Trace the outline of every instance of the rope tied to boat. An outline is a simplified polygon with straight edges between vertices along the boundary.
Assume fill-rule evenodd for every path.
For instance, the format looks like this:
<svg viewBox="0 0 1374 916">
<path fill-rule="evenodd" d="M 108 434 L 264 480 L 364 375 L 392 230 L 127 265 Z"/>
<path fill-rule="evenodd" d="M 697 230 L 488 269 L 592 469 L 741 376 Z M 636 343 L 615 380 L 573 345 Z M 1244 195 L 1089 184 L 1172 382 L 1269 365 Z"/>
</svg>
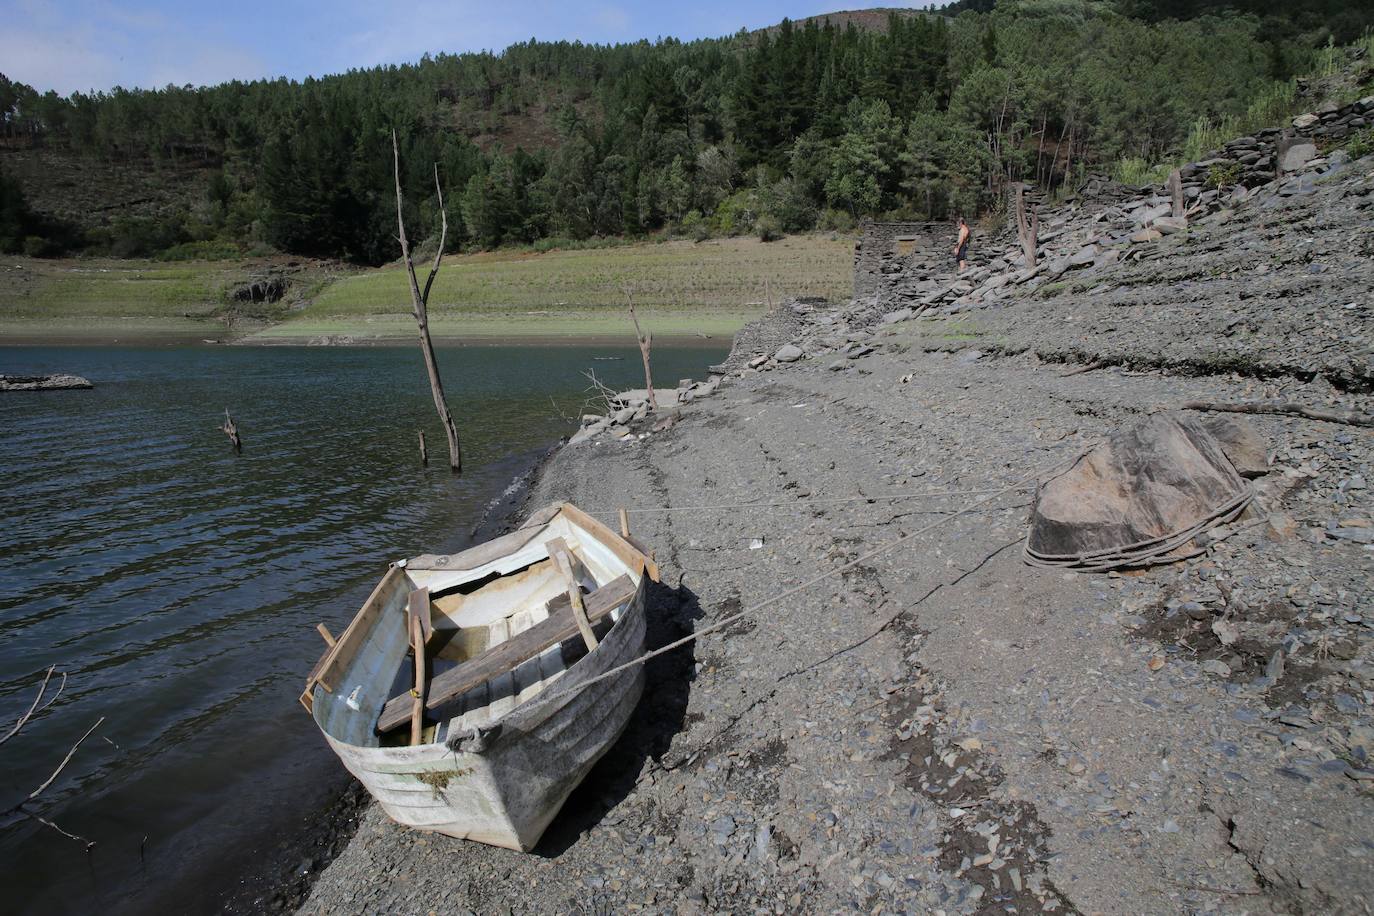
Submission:
<svg viewBox="0 0 1374 916">
<path fill-rule="evenodd" d="M 1069 459 L 1058 461 L 1045 468 L 1031 473 L 1004 487 L 983 492 L 988 494 L 909 534 L 902 535 L 834 568 L 697 630 L 685 636 L 577 683 L 540 699 L 546 703 L 572 696 L 591 686 L 681 647 L 711 633 L 724 629 L 738 621 L 914 540 L 950 521 L 973 512 L 1003 495 L 1039 485 L 1036 481 L 1043 475 L 1051 476 L 1070 467 L 1091 449 L 1086 449 Z"/>
<path fill-rule="evenodd" d="M 691 505 L 636 507 L 600 507 L 591 511 L 597 514 L 608 514 L 621 508 L 628 513 L 639 514 L 691 511 L 735 510 L 757 508 L 784 508 L 812 504 L 831 504 L 870 503 L 885 500 L 956 497 L 1006 493 L 1008 488 L 998 489 L 933 490 L 864 495 L 849 497 L 798 497 L 790 500 L 773 502 L 741 502 Z M 1010 489 L 1034 489 L 1034 484 L 1013 485 Z"/>
</svg>

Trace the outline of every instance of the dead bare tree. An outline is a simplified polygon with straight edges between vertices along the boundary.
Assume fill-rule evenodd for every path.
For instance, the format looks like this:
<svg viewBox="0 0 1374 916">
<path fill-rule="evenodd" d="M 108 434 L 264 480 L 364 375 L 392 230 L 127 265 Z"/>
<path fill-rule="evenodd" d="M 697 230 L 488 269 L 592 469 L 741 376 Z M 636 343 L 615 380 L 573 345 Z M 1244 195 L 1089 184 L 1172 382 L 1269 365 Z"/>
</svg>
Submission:
<svg viewBox="0 0 1374 916">
<path fill-rule="evenodd" d="M 32 811 L 28 807 L 53 783 L 70 762 L 81 745 L 106 719 L 102 716 L 71 747 L 64 758 L 46 780 L 19 802 L 0 812 L 0 819 L 15 815 L 28 818 L 50 828 L 68 838 L 83 843 L 88 850 L 94 846 L 95 842 L 67 831 L 53 822 Z M 54 666 L 47 669 L 31 706 L 16 722 L 6 734 L 0 737 L 0 746 L 18 735 L 36 713 L 40 713 L 53 705 L 65 689 L 67 675 L 63 672 L 61 682 L 53 695 L 44 702 L 48 687 L 55 670 Z"/>
<path fill-rule="evenodd" d="M 1015 193 L 1015 207 L 1018 231 L 1018 237 L 1023 248 L 1026 269 L 1034 269 L 1036 265 L 1038 245 L 1038 214 L 1032 209 L 1028 221 L 1024 184 L 1018 184 Z"/>
<path fill-rule="evenodd" d="M 600 411 L 604 416 L 613 413 L 612 406 L 617 397 L 617 392 L 605 385 L 595 374 L 594 369 L 583 372 L 584 377 L 592 383 L 585 389 L 589 394 L 583 405 L 583 412 L 594 409 Z"/>
<path fill-rule="evenodd" d="M 652 333 L 645 334 L 639 324 L 630 290 L 626 288 L 625 293 L 629 307 L 630 314 L 635 326 L 638 343 L 644 367 L 648 403 L 651 411 L 657 412 L 658 408 L 651 373 L 651 357 Z"/>
<path fill-rule="evenodd" d="M 398 237 L 407 271 L 419 336 L 434 402 L 447 437 L 451 471 L 461 473 L 461 452 L 457 428 L 446 401 L 428 325 L 427 304 L 434 280 L 440 268 L 447 232 L 446 212 L 436 164 L 434 169 L 435 183 L 441 217 L 441 235 L 432 266 L 422 292 L 419 286 L 404 227 L 402 190 L 399 172 L 399 151 L 396 133 L 392 131 L 398 227 Z"/>
</svg>

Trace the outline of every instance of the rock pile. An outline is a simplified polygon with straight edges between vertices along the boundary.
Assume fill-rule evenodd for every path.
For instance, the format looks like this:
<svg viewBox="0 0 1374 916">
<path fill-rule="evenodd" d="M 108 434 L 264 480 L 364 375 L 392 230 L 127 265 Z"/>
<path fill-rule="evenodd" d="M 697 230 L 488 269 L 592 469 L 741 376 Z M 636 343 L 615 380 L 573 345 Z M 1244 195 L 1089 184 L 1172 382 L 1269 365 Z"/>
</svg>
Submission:
<svg viewBox="0 0 1374 916">
<path fill-rule="evenodd" d="M 644 438 L 652 432 L 670 428 L 676 422 L 681 406 L 714 394 L 723 379 L 718 375 L 712 375 L 705 381 L 682 379 L 676 389 L 660 389 L 656 387 L 654 391 L 658 412 L 651 415 L 647 389 L 635 389 L 609 396 L 606 402 L 608 412 L 604 414 L 584 414 L 581 419 L 581 428 L 569 439 L 569 444 L 583 443 L 604 434 L 615 440 Z M 651 430 L 635 434 L 637 426 L 650 418 L 654 421 Z"/>
<path fill-rule="evenodd" d="M 66 390 L 73 389 L 90 389 L 94 386 L 85 378 L 70 374 L 52 374 L 54 375 L 33 376 L 0 375 L 0 391 Z"/>
</svg>

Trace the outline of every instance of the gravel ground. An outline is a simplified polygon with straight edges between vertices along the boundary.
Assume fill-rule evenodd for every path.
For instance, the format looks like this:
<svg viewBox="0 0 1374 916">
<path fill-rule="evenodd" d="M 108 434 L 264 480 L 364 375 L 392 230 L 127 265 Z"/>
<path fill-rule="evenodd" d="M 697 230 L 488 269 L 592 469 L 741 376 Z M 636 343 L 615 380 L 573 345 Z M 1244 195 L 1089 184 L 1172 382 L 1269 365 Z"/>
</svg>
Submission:
<svg viewBox="0 0 1374 916">
<path fill-rule="evenodd" d="M 1369 411 L 1368 256 L 1325 238 L 1311 260 L 1288 258 L 1332 211 L 1263 210 L 1263 189 L 1212 230 L 1159 240 L 1144 258 L 1090 268 L 1117 295 L 1047 298 L 1028 284 L 976 301 L 962 293 L 921 317 L 872 322 L 872 303 L 786 306 L 787 331 L 802 356 L 784 361 L 735 349 L 726 381 L 709 397 L 683 405 L 673 426 L 654 433 L 654 416 L 563 449 L 548 464 L 528 504 L 567 498 L 607 519 L 628 505 L 636 535 L 656 549 L 665 582 L 652 593 L 649 641 L 656 646 L 830 571 L 835 575 L 648 664 L 648 688 L 629 730 L 572 797 L 534 854 L 524 855 L 398 828 L 374 807 L 303 906 L 306 913 L 831 911 L 902 912 L 1367 912 L 1374 895 L 1374 666 L 1374 497 L 1368 487 L 1374 430 L 1283 416 L 1250 420 L 1269 443 L 1271 464 L 1245 517 L 1205 535 L 1206 555 L 1141 572 L 1089 575 L 1029 568 L 1020 557 L 1033 480 L 1134 418 L 1195 399 L 1226 401 L 1268 397 Z M 1247 243 L 1265 211 L 1270 271 L 1242 271 L 1242 256 L 1224 262 L 1230 293 L 1200 300 L 1180 277 L 1185 259 L 1214 264 Z M 1255 316 L 1242 360 L 1219 360 L 1214 312 L 1247 310 Z M 1330 184 L 1356 214 L 1371 179 L 1355 168 Z M 1067 376 L 1063 360 L 1112 365 Z M 1062 215 L 1066 232 L 1093 216 L 1082 209 Z M 1315 194 L 1281 197 L 1296 207 L 1318 206 Z M 1203 320 L 1183 302 L 1212 302 Z"/>
</svg>

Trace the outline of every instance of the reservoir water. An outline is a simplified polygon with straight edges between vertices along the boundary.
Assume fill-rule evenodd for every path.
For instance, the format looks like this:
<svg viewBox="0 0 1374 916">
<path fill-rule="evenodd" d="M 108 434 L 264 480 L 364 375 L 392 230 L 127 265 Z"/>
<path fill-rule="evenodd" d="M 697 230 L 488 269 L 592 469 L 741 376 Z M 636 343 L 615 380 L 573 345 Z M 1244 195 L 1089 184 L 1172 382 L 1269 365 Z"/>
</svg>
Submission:
<svg viewBox="0 0 1374 916">
<path fill-rule="evenodd" d="M 297 701 L 304 677 L 323 649 L 316 622 L 339 633 L 391 561 L 422 552 L 455 550 L 465 545 L 484 508 L 571 426 L 585 398 L 589 368 L 614 389 L 643 386 L 637 348 L 581 346 L 440 348 L 439 360 L 464 445 L 464 475 L 453 477 L 417 348 L 0 348 L 0 373 L 74 372 L 94 381 L 95 390 L 0 394 L 0 737 L 28 707 L 48 666 L 68 676 L 61 697 L 0 748 L 0 810 L 8 809 L 45 780 L 76 740 L 103 716 L 104 721 L 30 810 L 97 844 L 90 850 L 32 819 L 13 815 L 0 821 L 0 912 L 66 913 L 213 910 L 256 859 L 293 854 L 280 845 L 304 814 L 325 809 L 344 783 L 345 773 Z M 660 386 L 704 372 L 724 355 L 722 347 L 659 347 L 653 357 Z M 228 407 L 245 442 L 236 457 L 219 426 Z M 416 429 L 426 430 L 431 467 L 419 466 Z"/>
</svg>

